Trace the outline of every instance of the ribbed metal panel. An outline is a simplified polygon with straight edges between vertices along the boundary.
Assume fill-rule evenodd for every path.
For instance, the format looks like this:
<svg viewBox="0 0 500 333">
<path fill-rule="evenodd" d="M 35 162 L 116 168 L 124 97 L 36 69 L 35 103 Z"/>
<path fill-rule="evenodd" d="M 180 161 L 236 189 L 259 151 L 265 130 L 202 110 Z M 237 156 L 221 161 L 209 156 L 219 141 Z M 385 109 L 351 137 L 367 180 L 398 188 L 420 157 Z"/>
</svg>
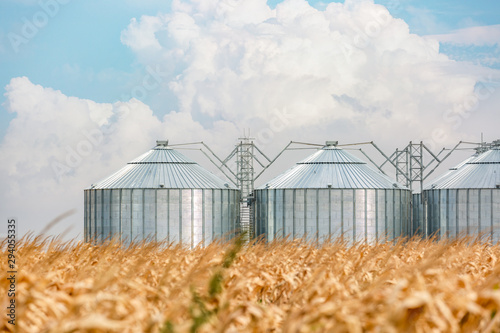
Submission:
<svg viewBox="0 0 500 333">
<path fill-rule="evenodd" d="M 352 155 L 341 149 L 333 147 L 325 147 L 312 155 L 296 164 L 317 164 L 321 163 L 336 164 L 340 164 L 344 163 L 351 164 L 366 164 L 365 162 Z"/>
<path fill-rule="evenodd" d="M 483 235 L 494 243 L 500 242 L 500 151 L 497 147 L 477 156 L 470 158 L 462 166 L 440 178 L 426 188 L 423 193 L 426 223 L 429 235 L 436 235 L 440 237 L 456 237 L 462 235 Z"/>
<path fill-rule="evenodd" d="M 195 164 L 197 163 L 182 154 L 175 150 L 170 148 L 161 146 L 158 146 L 128 163 L 130 164 L 137 163 L 182 163 Z"/>
<path fill-rule="evenodd" d="M 413 193 L 412 196 L 413 207 L 412 212 L 413 215 L 411 221 L 412 225 L 411 226 L 411 236 L 417 235 L 426 236 L 426 229 L 424 223 L 424 208 L 422 200 L 422 193 Z"/>
<path fill-rule="evenodd" d="M 481 154 L 472 160 L 467 163 L 471 164 L 485 164 L 492 163 L 496 164 L 500 163 L 500 148 L 495 148 Z"/>
<path fill-rule="evenodd" d="M 450 170 L 445 176 L 441 177 L 425 188 L 428 190 L 433 189 L 448 189 L 452 188 L 456 189 L 483 188 L 496 188 L 500 183 L 500 149 L 493 149 L 474 157 L 470 158 L 464 163 L 460 165 L 454 170 Z"/>
<path fill-rule="evenodd" d="M 125 243 L 147 239 L 155 241 L 165 241 L 184 244 L 192 248 L 198 245 L 206 245 L 216 239 L 230 239 L 238 231 L 239 191 L 223 189 L 119 189 L 107 190 L 94 189 L 85 191 L 85 239 L 100 242 L 107 238 L 114 237 Z"/>
<path fill-rule="evenodd" d="M 179 243 L 192 248 L 199 245 L 205 245 L 217 239 L 229 239 L 238 231 L 240 192 L 233 186 L 229 185 L 178 152 L 163 146 L 158 146 L 127 164 L 126 166 L 111 176 L 95 184 L 84 192 L 85 222 L 84 220 L 85 240 L 100 242 L 112 236 L 125 243 L 133 241 L 152 240 Z"/>
<path fill-rule="evenodd" d="M 333 147 L 325 147 L 281 175 L 268 182 L 256 190 L 255 217 L 256 235 L 264 235 L 268 241 L 278 237 L 305 238 L 309 240 L 320 241 L 330 237 L 335 238 L 342 237 L 349 242 L 364 241 L 372 242 L 383 239 L 390 239 L 411 234 L 413 228 L 409 225 L 411 192 L 407 189 L 369 166 L 363 161 L 340 149 Z"/>
<path fill-rule="evenodd" d="M 236 189 L 232 184 L 228 184 L 186 157 L 173 149 L 162 147 L 157 147 L 130 162 L 123 168 L 105 179 L 93 184 L 92 189 L 121 188 L 183 188 L 187 189 L 192 188 L 215 188 L 226 189 L 224 188 Z"/>
<path fill-rule="evenodd" d="M 460 163 L 457 165 L 451 168 L 446 172 L 442 175 L 433 181 L 433 183 L 425 187 L 427 188 L 431 188 L 432 184 L 436 184 L 441 182 L 442 180 L 447 179 L 458 170 L 468 163 L 468 162 L 477 157 L 477 155 L 473 155 Z"/>
<path fill-rule="evenodd" d="M 337 238 L 341 237 L 348 241 L 366 241 L 371 242 L 410 235 L 413 230 L 409 223 L 411 192 L 403 189 L 388 190 L 384 189 L 268 189 L 256 191 L 255 219 L 256 223 L 255 229 L 257 235 L 265 235 L 266 239 L 270 241 L 278 237 L 303 238 L 320 242 L 327 238 Z"/>
<path fill-rule="evenodd" d="M 333 188 L 369 189 L 378 188 L 399 188 L 404 189 L 404 186 L 400 185 L 354 156 L 341 149 L 330 147 L 325 147 L 306 159 L 298 163 L 294 167 L 257 189 L 276 188 L 327 188 L 329 185 Z"/>
</svg>

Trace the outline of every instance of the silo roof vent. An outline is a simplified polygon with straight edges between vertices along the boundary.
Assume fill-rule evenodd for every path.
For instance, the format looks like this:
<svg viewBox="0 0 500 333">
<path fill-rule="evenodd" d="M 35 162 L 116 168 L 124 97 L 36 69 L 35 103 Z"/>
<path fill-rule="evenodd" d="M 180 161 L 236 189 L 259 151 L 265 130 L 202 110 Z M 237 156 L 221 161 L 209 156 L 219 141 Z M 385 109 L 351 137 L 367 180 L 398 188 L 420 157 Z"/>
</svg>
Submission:
<svg viewBox="0 0 500 333">
<path fill-rule="evenodd" d="M 157 146 L 166 147 L 168 146 L 168 140 L 157 140 L 156 142 Z"/>
<path fill-rule="evenodd" d="M 329 147 L 336 147 L 338 145 L 338 141 L 326 141 L 326 146 Z"/>
</svg>

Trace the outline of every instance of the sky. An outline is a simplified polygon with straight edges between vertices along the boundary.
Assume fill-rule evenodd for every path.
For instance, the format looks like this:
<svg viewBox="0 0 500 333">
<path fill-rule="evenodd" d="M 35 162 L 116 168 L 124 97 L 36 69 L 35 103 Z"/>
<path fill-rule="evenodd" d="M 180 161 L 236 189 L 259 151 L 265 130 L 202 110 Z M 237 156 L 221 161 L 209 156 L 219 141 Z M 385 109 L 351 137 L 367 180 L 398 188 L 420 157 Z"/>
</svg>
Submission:
<svg viewBox="0 0 500 333">
<path fill-rule="evenodd" d="M 244 129 L 249 129 L 262 149 L 271 156 L 291 141 L 322 142 L 336 139 L 343 143 L 373 141 L 389 153 L 411 141 L 423 141 L 435 151 L 455 145 L 460 140 L 477 142 L 482 132 L 487 141 L 499 139 L 500 67 L 500 1 L 358 0 L 332 1 L 276 0 L 120 0 L 2 0 L 0 4 L 0 190 L 0 219 L 15 217 L 19 222 L 19 233 L 39 232 L 55 217 L 71 209 L 76 211 L 47 234 L 67 233 L 68 237 L 81 237 L 83 229 L 83 189 L 117 170 L 130 160 L 152 147 L 157 139 L 168 139 L 174 142 L 204 141 L 222 156 L 229 153 Z"/>
</svg>

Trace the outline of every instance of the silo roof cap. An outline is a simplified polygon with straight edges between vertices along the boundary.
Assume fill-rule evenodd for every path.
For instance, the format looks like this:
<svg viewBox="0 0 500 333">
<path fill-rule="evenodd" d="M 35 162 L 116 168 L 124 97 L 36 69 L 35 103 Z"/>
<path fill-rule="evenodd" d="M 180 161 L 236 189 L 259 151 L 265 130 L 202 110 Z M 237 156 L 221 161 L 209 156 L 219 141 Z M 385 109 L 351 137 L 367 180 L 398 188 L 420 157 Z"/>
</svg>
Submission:
<svg viewBox="0 0 500 333">
<path fill-rule="evenodd" d="M 167 147 L 168 145 L 168 140 L 157 140 L 156 142 L 157 146 L 163 147 Z"/>
<path fill-rule="evenodd" d="M 326 142 L 325 146 L 328 147 L 336 147 L 338 145 L 338 141 L 326 141 Z"/>
</svg>

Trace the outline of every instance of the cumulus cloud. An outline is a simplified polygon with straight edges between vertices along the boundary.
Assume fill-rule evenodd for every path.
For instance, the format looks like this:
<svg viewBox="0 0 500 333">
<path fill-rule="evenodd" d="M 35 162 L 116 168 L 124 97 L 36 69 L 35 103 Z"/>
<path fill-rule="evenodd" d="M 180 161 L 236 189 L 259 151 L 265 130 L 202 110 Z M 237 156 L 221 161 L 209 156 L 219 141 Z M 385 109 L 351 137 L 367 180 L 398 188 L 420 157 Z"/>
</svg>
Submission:
<svg viewBox="0 0 500 333">
<path fill-rule="evenodd" d="M 0 165 L 0 183 L 3 189 L 0 193 L 1 214 L 19 218 L 19 233 L 23 234 L 29 230 L 41 231 L 48 222 L 59 214 L 71 209 L 77 209 L 77 213 L 64 222 L 67 226 L 74 225 L 71 236 L 82 232 L 83 210 L 83 189 L 121 167 L 128 161 L 141 154 L 153 145 L 156 139 L 169 138 L 181 138 L 187 140 L 200 140 L 200 136 L 207 135 L 202 126 L 194 121 L 189 115 L 174 112 L 159 120 L 148 106 L 137 100 L 133 99 L 128 102 L 119 102 L 112 104 L 100 104 L 92 101 L 66 96 L 59 91 L 33 84 L 27 77 L 14 78 L 6 88 L 6 109 L 16 114 L 0 147 L 0 155 L 3 161 Z M 219 123 L 216 130 L 221 133 L 237 133 L 230 127 Z M 224 140 L 220 136 L 216 140 Z"/>
<path fill-rule="evenodd" d="M 439 124 L 441 144 L 449 144 L 464 136 L 449 123 L 443 120 L 443 112 L 462 103 L 466 96 L 473 94 L 480 76 L 476 70 L 464 71 L 461 65 L 439 52 L 439 42 L 435 39 L 411 34 L 406 22 L 392 17 L 386 8 L 371 1 L 348 0 L 343 3 L 331 3 L 323 10 L 315 9 L 303 0 L 287 0 L 270 10 L 265 0 L 236 0 L 184 1 L 176 0 L 171 13 L 147 16 L 133 22 L 122 32 L 122 41 L 133 50 L 144 65 L 170 64 L 170 75 L 163 88 L 175 94 L 179 103 L 179 112 L 192 114 L 193 119 L 209 125 L 214 120 L 225 120 L 242 127 L 258 128 L 267 126 L 270 114 L 279 110 L 289 115 L 286 129 L 279 137 L 297 135 L 298 130 L 306 136 L 315 136 L 319 127 L 345 135 L 344 140 L 354 140 L 361 132 L 368 138 L 387 143 L 400 136 L 403 141 L 433 137 L 434 130 L 429 124 Z M 144 47 L 144 41 L 151 45 L 156 47 Z"/>
<path fill-rule="evenodd" d="M 6 109 L 16 114 L 0 147 L 0 155 L 6 162 L 0 164 L 0 180 L 3 190 L 0 195 L 2 215 L 17 214 L 21 222 L 20 230 L 40 230 L 51 218 L 68 209 L 77 208 L 78 212 L 72 219 L 76 233 L 83 230 L 83 189 L 114 171 L 153 145 L 156 139 L 169 139 L 176 142 L 205 141 L 219 152 L 229 152 L 243 129 L 250 128 L 259 145 L 274 153 L 291 140 L 323 142 L 328 139 L 344 142 L 375 141 L 388 150 L 406 145 L 409 140 L 431 139 L 437 148 L 474 137 L 477 124 L 484 123 L 484 133 L 496 133 L 496 123 L 490 121 L 498 95 L 498 71 L 460 64 L 440 53 L 438 40 L 411 34 L 405 22 L 392 17 L 385 7 L 364 0 L 347 0 L 343 3 L 332 3 L 320 11 L 302 0 L 287 0 L 271 9 L 264 0 L 174 0 L 171 12 L 132 19 L 120 38 L 134 53 L 146 70 L 160 68 L 162 72 L 156 89 L 147 93 L 176 97 L 178 107 L 161 118 L 156 115 L 165 110 L 155 110 L 134 98 L 127 102 L 102 103 L 66 96 L 60 92 L 34 84 L 27 78 L 14 78 L 6 88 Z M 163 105 L 166 110 L 172 110 L 172 105 Z M 472 121 L 476 124 L 473 128 L 466 125 Z"/>
<path fill-rule="evenodd" d="M 143 16 L 139 23 L 136 18 L 131 19 L 128 30 L 124 31 L 121 39 L 123 43 L 131 48 L 135 51 L 146 51 L 150 49 L 157 50 L 162 49 L 158 41 L 155 36 L 156 31 L 161 27 L 161 22 L 158 18 L 154 17 Z"/>
</svg>

